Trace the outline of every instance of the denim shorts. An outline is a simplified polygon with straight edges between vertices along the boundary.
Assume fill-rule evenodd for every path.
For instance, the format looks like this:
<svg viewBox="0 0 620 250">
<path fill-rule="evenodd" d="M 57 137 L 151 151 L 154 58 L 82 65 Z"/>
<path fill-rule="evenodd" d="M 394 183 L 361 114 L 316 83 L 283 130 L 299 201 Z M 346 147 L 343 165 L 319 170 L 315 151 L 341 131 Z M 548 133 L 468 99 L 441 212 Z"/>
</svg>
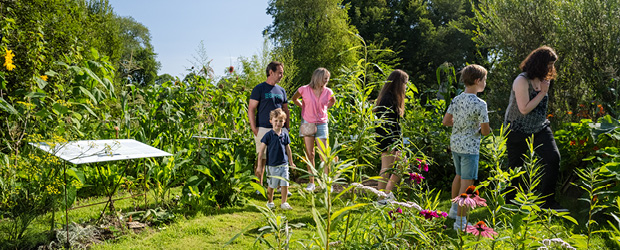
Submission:
<svg viewBox="0 0 620 250">
<path fill-rule="evenodd" d="M 478 172 L 479 154 L 467 154 L 452 152 L 453 159 L 456 172 L 456 176 L 457 175 L 461 176 L 461 179 L 470 180 L 476 180 Z"/>
<path fill-rule="evenodd" d="M 269 187 L 275 189 L 282 186 L 289 186 L 288 179 L 289 181 L 289 166 L 285 164 L 286 165 L 274 166 L 267 166 L 267 178 L 268 176 L 267 182 Z M 284 180 L 283 180 L 279 178 L 274 178 L 274 176 L 280 177 L 286 179 Z"/>
<path fill-rule="evenodd" d="M 316 138 L 323 139 L 327 139 L 328 137 L 328 123 L 315 123 L 317 128 L 317 131 L 315 135 L 313 136 Z M 302 123 L 306 123 L 306 121 L 302 119 Z M 299 136 L 302 137 L 304 136 L 300 133 Z"/>
</svg>

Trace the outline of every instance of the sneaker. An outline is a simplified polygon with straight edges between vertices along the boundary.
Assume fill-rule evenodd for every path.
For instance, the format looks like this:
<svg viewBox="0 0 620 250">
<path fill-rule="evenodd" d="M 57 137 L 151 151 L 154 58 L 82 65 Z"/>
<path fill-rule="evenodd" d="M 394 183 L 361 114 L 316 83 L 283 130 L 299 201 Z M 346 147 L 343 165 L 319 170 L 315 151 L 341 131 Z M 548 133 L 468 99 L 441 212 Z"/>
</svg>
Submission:
<svg viewBox="0 0 620 250">
<path fill-rule="evenodd" d="M 395 197 L 393 193 L 394 192 L 390 192 L 385 199 L 380 200 L 377 202 L 381 205 L 386 205 L 392 201 L 396 200 L 395 199 Z"/>
<path fill-rule="evenodd" d="M 569 210 L 565 208 L 564 209 L 561 205 L 554 201 L 548 201 L 541 205 L 541 208 L 544 209 L 549 209 L 553 210 L 557 212 L 568 212 Z"/>
<path fill-rule="evenodd" d="M 458 208 L 458 206 L 451 206 L 450 210 L 448 214 L 448 218 L 455 219 L 457 218 Z"/>
<path fill-rule="evenodd" d="M 309 183 L 305 189 L 305 190 L 309 192 L 313 192 L 315 189 L 315 184 L 313 183 Z"/>
<path fill-rule="evenodd" d="M 275 209 L 275 204 L 272 202 L 268 202 L 266 206 L 270 209 Z"/>
<path fill-rule="evenodd" d="M 286 202 L 284 203 L 282 203 L 280 207 L 281 209 L 286 210 L 290 210 L 294 209 L 288 204 L 290 203 Z"/>
</svg>

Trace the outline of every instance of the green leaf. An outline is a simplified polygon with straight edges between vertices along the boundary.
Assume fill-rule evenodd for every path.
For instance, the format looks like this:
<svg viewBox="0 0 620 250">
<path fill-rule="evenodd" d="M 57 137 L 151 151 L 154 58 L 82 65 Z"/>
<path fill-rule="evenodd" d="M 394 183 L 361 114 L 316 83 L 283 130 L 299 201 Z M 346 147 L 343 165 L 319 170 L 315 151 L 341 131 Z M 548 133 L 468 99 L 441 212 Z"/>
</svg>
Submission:
<svg viewBox="0 0 620 250">
<path fill-rule="evenodd" d="M 6 112 L 13 115 L 21 116 L 13 106 L 7 102 L 1 96 L 0 98 L 0 108 Z"/>
<path fill-rule="evenodd" d="M 103 85 L 103 83 L 101 79 L 93 72 L 88 68 L 82 68 L 85 73 L 91 78 L 96 81 L 98 82 L 96 83 Z"/>
<path fill-rule="evenodd" d="M 47 85 L 48 83 L 39 77 L 34 76 L 33 78 L 32 76 L 33 80 L 37 83 L 37 85 L 40 89 L 44 89 Z"/>
<path fill-rule="evenodd" d="M 53 109 L 56 114 L 62 115 L 67 113 L 68 112 L 68 108 L 65 106 L 58 103 L 56 103 L 53 105 Z"/>
<path fill-rule="evenodd" d="M 333 221 L 339 216 L 343 213 L 350 210 L 355 209 L 368 205 L 368 203 L 361 203 L 345 207 L 333 213 L 331 217 L 331 221 Z"/>
<path fill-rule="evenodd" d="M 85 88 L 81 86 L 78 88 L 82 91 L 81 92 L 88 96 L 95 105 L 97 105 L 98 104 L 97 99 L 93 96 L 91 92 Z"/>
</svg>

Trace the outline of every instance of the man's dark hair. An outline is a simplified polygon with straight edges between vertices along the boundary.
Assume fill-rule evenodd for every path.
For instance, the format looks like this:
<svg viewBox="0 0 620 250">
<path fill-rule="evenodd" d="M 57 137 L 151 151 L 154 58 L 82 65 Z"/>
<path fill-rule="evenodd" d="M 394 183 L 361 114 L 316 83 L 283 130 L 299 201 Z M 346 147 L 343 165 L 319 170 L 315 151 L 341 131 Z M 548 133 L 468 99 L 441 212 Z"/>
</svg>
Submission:
<svg viewBox="0 0 620 250">
<path fill-rule="evenodd" d="M 282 66 L 284 65 L 280 62 L 276 61 L 273 61 L 269 63 L 266 69 L 266 76 L 269 77 L 269 71 L 273 71 L 273 72 L 277 71 L 277 67 L 280 66 L 284 67 Z"/>
</svg>

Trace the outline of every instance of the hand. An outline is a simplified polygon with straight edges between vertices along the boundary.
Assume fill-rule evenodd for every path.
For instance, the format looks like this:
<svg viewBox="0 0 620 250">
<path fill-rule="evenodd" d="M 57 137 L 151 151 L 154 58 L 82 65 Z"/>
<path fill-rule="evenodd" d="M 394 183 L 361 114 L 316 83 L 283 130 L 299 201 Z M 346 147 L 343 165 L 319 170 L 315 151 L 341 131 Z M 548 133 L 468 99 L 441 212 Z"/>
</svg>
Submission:
<svg viewBox="0 0 620 250">
<path fill-rule="evenodd" d="M 293 169 L 293 171 L 295 167 L 296 169 L 296 165 L 292 162 L 290 162 L 289 165 L 289 167 Z"/>
<path fill-rule="evenodd" d="M 257 137 L 258 132 L 258 128 L 254 127 L 252 128 L 251 129 L 253 133 L 255 137 L 256 135 Z"/>
<path fill-rule="evenodd" d="M 540 84 L 541 92 L 546 93 L 548 92 L 550 84 L 550 81 L 548 80 L 544 80 L 543 82 L 542 80 Z"/>
</svg>

